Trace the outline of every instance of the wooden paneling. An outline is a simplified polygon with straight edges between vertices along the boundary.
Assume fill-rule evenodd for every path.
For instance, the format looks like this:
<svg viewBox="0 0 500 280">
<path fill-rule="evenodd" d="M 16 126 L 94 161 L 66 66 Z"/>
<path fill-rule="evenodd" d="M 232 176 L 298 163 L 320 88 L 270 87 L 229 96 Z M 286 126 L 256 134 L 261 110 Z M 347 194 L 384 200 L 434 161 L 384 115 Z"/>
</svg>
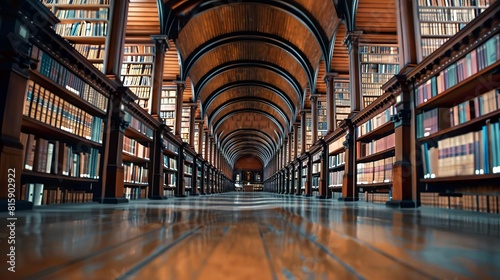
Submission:
<svg viewBox="0 0 500 280">
<path fill-rule="evenodd" d="M 150 35 L 156 35 L 160 34 L 160 25 L 158 9 L 156 0 L 130 0 L 127 20 L 126 33 L 126 41 L 130 43 L 134 42 L 151 43 Z"/>
<path fill-rule="evenodd" d="M 247 156 L 243 156 L 236 161 L 234 169 L 251 170 L 261 170 L 263 169 L 263 165 L 261 161 L 257 158 L 253 156 L 249 155 Z"/>
<path fill-rule="evenodd" d="M 255 129 L 261 131 L 277 141 L 277 137 L 274 131 L 279 131 L 278 126 L 268 118 L 260 114 L 236 113 L 224 121 L 219 127 L 219 129 L 214 133 L 217 134 L 224 131 L 224 135 L 239 129 Z"/>
<path fill-rule="evenodd" d="M 310 13 L 314 16 L 321 25 L 322 29 L 324 30 L 327 35 L 330 40 L 334 32 L 334 28 L 338 21 L 338 16 L 334 5 L 334 1 L 302 0 L 295 1 L 302 6 Z"/>
<path fill-rule="evenodd" d="M 332 72 L 343 73 L 349 73 L 349 57 L 347 47 L 343 43 L 346 33 L 346 26 L 342 22 L 339 27 L 336 33 L 333 54 L 331 62 L 331 68 Z"/>
<path fill-rule="evenodd" d="M 325 61 L 323 60 L 321 60 L 318 69 L 318 73 L 316 79 L 316 89 L 318 93 L 326 93 L 326 84 L 324 80 L 325 72 L 326 68 L 325 67 Z"/>
<path fill-rule="evenodd" d="M 168 81 L 172 81 L 177 79 L 177 76 L 180 76 L 180 67 L 178 54 L 176 45 L 175 44 L 174 40 L 169 40 L 169 48 L 166 52 L 164 60 L 163 79 L 164 80 Z"/>
<path fill-rule="evenodd" d="M 395 0 L 363 0 L 359 2 L 356 17 L 356 30 L 360 30 L 364 33 L 374 33 L 378 34 L 391 33 L 395 34 L 397 29 L 396 25 Z"/>
</svg>

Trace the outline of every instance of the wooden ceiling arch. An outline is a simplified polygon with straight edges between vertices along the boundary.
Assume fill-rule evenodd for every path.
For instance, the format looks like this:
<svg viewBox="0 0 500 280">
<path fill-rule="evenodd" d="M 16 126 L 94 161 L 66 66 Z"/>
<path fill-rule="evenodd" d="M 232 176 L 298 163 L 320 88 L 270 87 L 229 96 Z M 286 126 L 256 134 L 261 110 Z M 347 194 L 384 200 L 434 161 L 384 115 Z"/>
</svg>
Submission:
<svg viewBox="0 0 500 280">
<path fill-rule="evenodd" d="M 266 142 L 269 149 L 269 150 L 273 152 L 273 153 L 277 151 L 278 146 L 277 146 L 274 138 L 265 131 L 260 130 L 251 128 L 248 128 L 244 129 L 240 129 L 234 130 L 226 134 L 222 134 L 220 140 L 221 146 L 223 150 L 229 142 L 230 143 L 232 140 L 237 138 L 236 135 L 239 138 L 243 138 L 247 136 L 255 136 L 259 137 Z"/>
<path fill-rule="evenodd" d="M 275 153 L 271 150 L 267 144 L 264 139 L 257 137 L 259 136 L 246 134 L 247 135 L 242 135 L 245 137 L 232 138 L 231 141 L 226 144 L 223 150 L 224 154 L 230 154 L 232 150 L 236 150 L 237 152 L 241 152 L 236 149 L 234 149 L 243 145 L 250 145 L 254 146 L 258 149 L 269 158 L 270 157 Z"/>
<path fill-rule="evenodd" d="M 267 125 L 275 124 L 276 128 L 275 132 L 279 135 L 284 135 L 285 129 L 281 122 L 276 119 L 277 118 L 265 110 L 252 108 L 246 108 L 244 109 L 240 109 L 231 111 L 225 114 L 221 117 L 211 123 L 212 128 L 214 132 L 219 130 L 219 127 L 226 121 L 230 120 L 232 116 L 235 116 L 241 114 L 242 116 L 253 115 L 260 115 L 264 117 L 262 121 Z"/>
</svg>

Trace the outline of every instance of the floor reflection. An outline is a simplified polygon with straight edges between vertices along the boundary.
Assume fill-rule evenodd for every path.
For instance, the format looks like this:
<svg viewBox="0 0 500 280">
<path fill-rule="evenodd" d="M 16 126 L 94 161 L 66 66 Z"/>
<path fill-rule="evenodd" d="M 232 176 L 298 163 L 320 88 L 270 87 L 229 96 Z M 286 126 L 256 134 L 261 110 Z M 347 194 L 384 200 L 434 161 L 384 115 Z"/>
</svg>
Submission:
<svg viewBox="0 0 500 280">
<path fill-rule="evenodd" d="M 498 215 L 439 209 L 395 210 L 363 202 L 349 203 L 296 196 L 282 196 L 259 193 L 233 193 L 162 201 L 134 201 L 125 205 L 62 205 L 41 207 L 29 212 L 19 212 L 16 230 L 16 274 L 9 273 L 6 266 L 0 273 L 0 279 L 317 279 L 496 279 L 500 273 L 500 220 Z M 1 252 L 8 252 L 6 216 L 1 214 Z M 6 264 L 6 254 L 2 253 L 0 262 Z"/>
</svg>

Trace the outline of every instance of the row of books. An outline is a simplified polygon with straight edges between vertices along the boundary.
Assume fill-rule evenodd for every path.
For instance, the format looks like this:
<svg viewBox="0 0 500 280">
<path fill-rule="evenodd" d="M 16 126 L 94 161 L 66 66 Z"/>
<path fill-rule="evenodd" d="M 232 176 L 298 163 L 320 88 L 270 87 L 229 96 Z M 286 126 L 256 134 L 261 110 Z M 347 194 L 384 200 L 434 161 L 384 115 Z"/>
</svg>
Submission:
<svg viewBox="0 0 500 280">
<path fill-rule="evenodd" d="M 139 99 L 149 99 L 151 90 L 151 87 L 147 86 L 142 86 L 144 87 L 139 86 L 137 87 L 131 86 L 130 89 Z"/>
<path fill-rule="evenodd" d="M 392 78 L 392 75 L 398 72 L 399 70 L 399 64 L 376 63 L 373 62 L 375 61 L 367 61 L 367 63 L 362 63 L 361 66 L 361 70 L 363 74 L 372 74 L 372 76 L 379 77 Z M 369 77 L 369 75 L 363 75 L 363 77 Z M 367 56 L 367 58 L 372 58 L 371 56 Z M 384 55 L 380 55 L 378 56 L 382 56 Z"/>
<path fill-rule="evenodd" d="M 107 112 L 108 98 L 100 92 L 72 72 L 49 55 L 35 47 L 32 47 L 32 57 L 40 61 L 37 68 L 40 74 L 48 78 L 72 93 L 77 95 L 90 104 L 104 112 Z"/>
<path fill-rule="evenodd" d="M 465 102 L 463 102 L 456 106 L 450 108 L 450 123 L 451 127 L 465 123 L 473 119 L 490 113 L 500 109 L 500 92 L 497 88 L 496 90 L 492 90 L 473 99 Z"/>
<path fill-rule="evenodd" d="M 375 94 L 371 96 L 365 96 L 364 94 L 363 99 L 363 106 L 364 106 L 363 108 L 368 106 L 376 100 L 377 100 L 379 96 L 382 94 L 381 89 L 380 91 L 380 95 L 378 95 L 374 96 Z"/>
<path fill-rule="evenodd" d="M 184 174 L 187 175 L 191 176 L 193 175 L 192 172 L 193 169 L 191 164 L 188 164 L 184 163 Z"/>
<path fill-rule="evenodd" d="M 428 38 L 422 37 L 420 41 L 421 43 L 421 47 L 422 57 L 424 58 L 430 55 L 435 51 L 449 39 L 447 38 Z"/>
<path fill-rule="evenodd" d="M 395 64 L 399 63 L 399 56 L 396 52 L 396 54 L 377 54 L 379 53 L 371 54 L 363 54 L 362 52 L 361 57 L 361 61 L 365 62 L 378 63 L 391 64 Z"/>
<path fill-rule="evenodd" d="M 450 88 L 469 77 L 499 60 L 500 60 L 500 34 L 497 34 L 476 49 L 473 50 L 467 54 L 461 59 L 449 66 L 438 75 L 433 77 L 429 80 L 417 87 L 417 105 L 426 102 L 433 97 Z"/>
<path fill-rule="evenodd" d="M 88 59 L 101 59 L 101 61 L 104 57 L 105 51 L 105 45 L 99 45 L 79 44 L 72 44 L 75 49 L 84 56 Z"/>
<path fill-rule="evenodd" d="M 172 173 L 168 172 L 165 172 L 164 175 L 164 187 L 173 188 L 176 186 L 177 174 L 173 172 Z"/>
<path fill-rule="evenodd" d="M 342 187 L 344 174 L 345 174 L 345 170 L 338 170 L 340 171 L 330 172 L 329 175 L 329 187 L 332 188 L 338 188 Z"/>
<path fill-rule="evenodd" d="M 349 107 L 351 102 L 349 96 L 340 96 L 340 94 L 337 94 L 337 97 L 335 101 L 336 106 Z M 341 109 L 337 107 L 337 110 Z M 344 93 L 343 95 L 345 95 Z"/>
<path fill-rule="evenodd" d="M 131 200 L 142 199 L 146 199 L 148 194 L 149 188 L 150 187 L 144 187 L 142 188 L 138 187 L 134 187 L 126 186 L 124 189 L 124 197 L 127 199 Z"/>
<path fill-rule="evenodd" d="M 146 75 L 151 76 L 152 72 L 152 65 L 150 64 L 124 64 L 121 70 L 121 75 Z"/>
<path fill-rule="evenodd" d="M 177 160 L 174 158 L 164 155 L 164 159 L 163 163 L 164 167 L 174 171 L 177 170 Z"/>
<path fill-rule="evenodd" d="M 468 7 L 473 7 L 478 6 L 483 7 L 489 5 L 489 0 L 419 0 L 418 3 L 419 6 L 426 6 L 430 7 L 434 6 L 449 7 L 459 7 L 463 8 Z"/>
<path fill-rule="evenodd" d="M 441 8 L 437 8 L 419 7 L 418 12 L 420 21 L 430 21 L 437 22 L 441 21 L 466 22 L 468 23 L 476 17 L 476 12 L 472 9 L 467 9 L 459 8 L 455 9 Z"/>
<path fill-rule="evenodd" d="M 500 124 L 498 122 L 485 124 L 480 131 L 476 131 L 461 135 L 440 140 L 436 148 L 427 142 L 422 144 L 422 158 L 423 162 L 424 178 L 449 177 L 453 176 L 476 175 L 495 173 L 500 173 Z"/>
<path fill-rule="evenodd" d="M 460 23 L 440 22 L 421 22 L 420 25 L 420 31 L 422 36 L 430 35 L 434 36 L 435 35 L 445 35 L 452 36 L 457 33 L 464 27 L 465 27 L 466 23 Z"/>
<path fill-rule="evenodd" d="M 149 147 L 145 146 L 133 139 L 131 139 L 126 136 L 124 136 L 123 141 L 123 152 L 141 158 L 145 159 L 149 159 L 150 155 L 150 151 Z"/>
<path fill-rule="evenodd" d="M 426 137 L 431 135 L 439 131 L 450 127 L 450 109 L 446 108 L 436 108 L 424 112 L 420 114 L 416 115 L 416 125 L 417 129 L 416 133 L 418 138 Z"/>
<path fill-rule="evenodd" d="M 395 110 L 393 106 L 390 107 L 366 122 L 357 127 L 357 131 L 359 137 L 366 134 L 374 130 L 390 121 L 395 112 Z"/>
<path fill-rule="evenodd" d="M 42 1 L 46 4 L 64 4 L 83 5 L 109 5 L 110 1 L 111 0 L 44 0 Z"/>
<path fill-rule="evenodd" d="M 79 21 L 81 22 L 69 23 L 60 23 L 55 26 L 55 32 L 61 36 L 66 37 L 71 36 L 90 37 L 99 36 L 99 37 L 103 36 L 107 36 L 107 32 L 108 22 L 99 22 Z"/>
<path fill-rule="evenodd" d="M 142 63 L 153 63 L 154 56 L 150 55 L 133 55 L 125 54 L 123 58 L 123 62 L 127 62 Z"/>
<path fill-rule="evenodd" d="M 382 85 L 395 75 L 395 73 L 391 73 L 383 72 L 385 73 L 375 72 L 363 72 L 362 75 L 362 83 L 373 84 L 378 84 Z M 393 68 L 397 68 L 399 67 L 395 67 Z"/>
<path fill-rule="evenodd" d="M 55 16 L 59 18 L 60 19 L 108 19 L 108 8 L 101 8 L 97 10 L 67 10 L 59 9 L 55 11 Z"/>
<path fill-rule="evenodd" d="M 125 121 L 129 122 L 129 127 L 134 129 L 139 132 L 151 139 L 153 138 L 153 129 L 142 122 L 127 112 L 125 114 Z"/>
<path fill-rule="evenodd" d="M 45 205 L 67 203 L 78 203 L 93 202 L 93 193 L 80 190 L 76 191 L 76 190 L 62 188 L 58 187 L 54 189 L 49 189 L 43 184 L 25 184 L 21 186 L 21 197 L 28 201 L 32 202 L 36 205 Z"/>
<path fill-rule="evenodd" d="M 26 95 L 24 110 L 23 114 L 31 118 L 51 126 L 73 134 L 75 135 L 97 143 L 101 143 L 103 135 L 103 119 L 93 116 L 81 109 L 66 101 L 33 81 L 29 80 Z"/>
<path fill-rule="evenodd" d="M 387 158 L 367 163 L 357 163 L 356 167 L 357 181 L 358 185 L 364 184 L 381 183 L 392 182 L 392 177 L 393 164 L 396 158 L 392 157 Z"/>
<path fill-rule="evenodd" d="M 178 146 L 168 140 L 164 139 L 163 138 L 163 143 L 164 149 L 168 150 L 175 153 L 178 153 Z"/>
<path fill-rule="evenodd" d="M 137 165 L 133 163 L 127 162 L 123 162 L 124 172 L 124 182 L 128 183 L 137 184 L 148 184 L 148 168 L 142 165 Z"/>
<path fill-rule="evenodd" d="M 476 194 L 464 193 L 442 194 L 434 192 L 421 192 L 420 195 L 421 205 L 426 206 L 453 209 L 457 209 L 489 213 L 500 213 L 500 194 Z"/>
<path fill-rule="evenodd" d="M 380 204 L 385 204 L 389 199 L 389 193 L 374 193 L 366 192 L 365 195 L 365 201 L 368 202 Z"/>
<path fill-rule="evenodd" d="M 359 53 L 362 54 L 387 54 L 391 55 L 398 54 L 399 50 L 397 46 L 383 45 L 360 45 L 359 48 Z"/>
<path fill-rule="evenodd" d="M 372 140 L 372 141 L 368 143 L 358 142 L 359 146 L 357 150 L 358 154 L 358 158 L 364 157 L 380 152 L 385 151 L 391 148 L 395 148 L 395 135 L 393 132 L 392 134 L 376 140 Z"/>
<path fill-rule="evenodd" d="M 124 53 L 127 54 L 154 54 L 155 51 L 154 46 L 150 45 L 128 45 L 124 46 Z"/>
<path fill-rule="evenodd" d="M 122 76 L 122 81 L 124 86 L 151 86 L 152 84 L 152 77 L 150 76 Z"/>
<path fill-rule="evenodd" d="M 99 178 L 100 154 L 98 149 L 87 147 L 74 147 L 59 141 L 50 141 L 31 134 L 21 133 L 21 143 L 23 144 L 24 160 L 24 169 L 38 172 L 75 177 L 97 179 Z"/>
</svg>

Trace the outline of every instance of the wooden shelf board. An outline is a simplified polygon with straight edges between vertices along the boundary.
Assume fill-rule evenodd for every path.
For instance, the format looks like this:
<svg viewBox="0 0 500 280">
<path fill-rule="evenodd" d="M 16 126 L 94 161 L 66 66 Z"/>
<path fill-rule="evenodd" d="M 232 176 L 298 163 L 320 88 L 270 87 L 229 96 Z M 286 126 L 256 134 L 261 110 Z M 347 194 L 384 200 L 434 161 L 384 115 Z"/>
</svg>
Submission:
<svg viewBox="0 0 500 280">
<path fill-rule="evenodd" d="M 500 61 L 498 61 L 493 64 L 471 76 L 441 93 L 430 99 L 426 102 L 418 105 L 416 109 L 420 110 L 431 109 L 437 107 L 452 107 L 486 92 L 497 87 L 500 80 Z"/>
<path fill-rule="evenodd" d="M 432 183 L 453 182 L 471 181 L 482 180 L 500 180 L 500 173 L 498 174 L 493 174 L 471 175 L 459 176 L 447 177 L 443 177 L 424 179 L 420 179 L 420 182 L 427 183 Z"/>
<path fill-rule="evenodd" d="M 145 135 L 141 133 L 135 129 L 131 127 L 128 127 L 125 131 L 125 136 L 127 136 L 127 137 L 135 140 L 141 143 L 141 144 L 145 144 L 150 145 L 148 144 L 154 140 Z"/>
<path fill-rule="evenodd" d="M 391 186 L 394 183 L 392 182 L 384 182 L 382 183 L 378 183 L 364 184 L 360 184 L 356 185 L 356 187 L 361 188 L 375 188 Z"/>
<path fill-rule="evenodd" d="M 21 184 L 28 183 L 36 183 L 57 184 L 63 186 L 69 183 L 72 185 L 78 184 L 80 185 L 94 183 L 96 183 L 100 180 L 96 179 L 93 179 L 81 177 L 75 177 L 67 176 L 52 174 L 44 173 L 28 170 L 23 170 L 21 177 Z"/>
<path fill-rule="evenodd" d="M 327 169 L 331 172 L 334 171 L 338 171 L 344 169 L 345 169 L 345 164 L 340 165 L 335 167 L 330 167 Z"/>
<path fill-rule="evenodd" d="M 418 139 L 421 142 L 425 142 L 431 140 L 442 139 L 455 136 L 464 134 L 465 133 L 479 130 L 484 125 L 486 120 L 491 118 L 495 120 L 500 118 L 500 109 L 495 111 L 487 114 L 473 119 L 465 123 L 441 130 L 429 136 Z"/>
<path fill-rule="evenodd" d="M 105 44 L 106 37 L 104 36 L 63 36 L 65 39 L 69 41 L 74 43 L 89 44 Z"/>
<path fill-rule="evenodd" d="M 109 8 L 109 5 L 101 4 L 46 4 L 47 7 L 51 7 L 54 6 L 58 9 L 67 9 L 86 10 L 97 10 L 101 8 Z"/>
<path fill-rule="evenodd" d="M 357 141 L 365 142 L 369 142 L 372 140 L 376 139 L 381 138 L 392 133 L 394 130 L 394 123 L 389 120 L 384 124 L 378 127 L 370 132 L 358 137 Z"/>
<path fill-rule="evenodd" d="M 393 147 L 388 149 L 369 155 L 364 157 L 358 158 L 356 162 L 358 163 L 362 163 L 375 161 L 393 156 L 394 156 L 395 152 L 395 147 Z"/>
<path fill-rule="evenodd" d="M 102 147 L 102 144 L 94 142 L 71 133 L 54 127 L 41 122 L 26 116 L 23 116 L 22 123 L 22 131 L 26 133 L 35 134 L 33 135 L 41 136 L 43 139 L 57 141 L 62 141 L 69 144 L 80 144 L 84 143 L 98 149 Z"/>
<path fill-rule="evenodd" d="M 123 155 L 122 158 L 123 162 L 141 163 L 147 163 L 151 160 L 143 158 L 133 155 L 132 155 L 128 153 L 123 151 Z"/>
<path fill-rule="evenodd" d="M 136 183 L 128 182 L 124 182 L 124 186 L 129 187 L 143 188 L 148 187 L 148 183 Z"/>
</svg>

